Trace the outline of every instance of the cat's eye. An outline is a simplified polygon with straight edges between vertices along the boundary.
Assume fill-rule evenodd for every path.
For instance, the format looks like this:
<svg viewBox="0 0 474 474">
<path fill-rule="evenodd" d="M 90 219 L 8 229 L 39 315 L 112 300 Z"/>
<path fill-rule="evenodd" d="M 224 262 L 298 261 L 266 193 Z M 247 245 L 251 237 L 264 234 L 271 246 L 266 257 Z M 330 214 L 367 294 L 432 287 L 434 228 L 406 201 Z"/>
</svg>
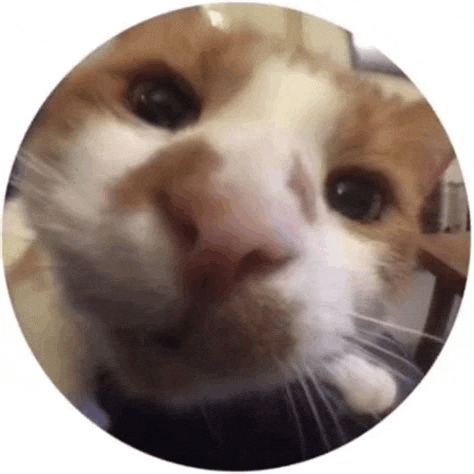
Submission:
<svg viewBox="0 0 474 474">
<path fill-rule="evenodd" d="M 350 219 L 365 222 L 372 222 L 378 220 L 381 216 L 386 204 L 385 194 L 382 186 L 375 177 L 356 174 L 343 174 L 330 179 L 327 185 L 326 196 L 330 206 L 341 214 Z"/>
<path fill-rule="evenodd" d="M 130 100 L 133 112 L 141 118 L 154 125 L 166 128 L 171 130 L 175 130 L 191 123 L 198 118 L 200 109 L 198 101 L 192 95 L 181 88 L 172 80 L 165 80 L 158 79 L 143 81 L 134 86 L 131 91 Z"/>
<path fill-rule="evenodd" d="M 28 462 L 17 471 L 37 471 L 37 448 L 61 444 L 64 428 L 81 431 L 81 446 L 70 445 L 64 463 L 77 447 L 76 470 L 110 471 L 109 448 L 135 470 L 148 472 L 152 459 L 196 469 L 216 471 L 251 471 L 273 469 L 300 463 L 332 451 L 333 466 L 348 464 L 365 473 L 375 450 L 381 448 L 370 472 L 382 473 L 381 457 L 403 456 L 409 473 L 416 442 L 432 447 L 445 441 L 465 444 L 465 433 L 438 421 L 464 419 L 470 395 L 465 378 L 474 376 L 469 356 L 448 381 L 451 391 L 440 400 L 436 388 L 417 397 L 429 409 L 410 418 L 398 418 L 397 437 L 381 426 L 356 448 L 339 448 L 377 425 L 411 393 L 438 356 L 452 328 L 466 283 L 472 222 L 462 174 L 441 123 L 418 89 L 377 50 L 343 28 L 297 11 L 270 5 L 221 3 L 182 9 L 149 19 L 111 39 L 77 65 L 47 98 L 21 142 L 2 214 L 2 252 L 6 284 L 18 321 L 10 321 L 5 309 L 7 348 L 11 361 L 2 382 L 13 395 L 8 422 L 17 430 L 22 417 L 29 423 L 12 450 L 12 462 Z M 32 103 L 23 99 L 26 81 L 35 90 L 30 63 L 10 57 L 5 114 Z M 46 437 L 42 410 L 25 411 L 54 386 L 87 417 L 118 441 L 95 435 L 51 390 Z M 436 452 L 420 449 L 420 472 L 438 464 Z M 44 374 L 24 357 L 33 354 L 52 383 L 50 389 L 39 377 Z M 69 14 L 51 22 L 60 34 Z M 25 434 L 34 442 L 34 451 L 24 447 Z M 466 403 L 454 403 L 461 390 L 466 393 Z M 459 458 L 441 451 L 448 463 Z M 34 379 L 36 390 L 23 390 Z M 101 456 L 82 455 L 89 448 Z M 21 41 L 25 31 L 12 29 Z"/>
</svg>

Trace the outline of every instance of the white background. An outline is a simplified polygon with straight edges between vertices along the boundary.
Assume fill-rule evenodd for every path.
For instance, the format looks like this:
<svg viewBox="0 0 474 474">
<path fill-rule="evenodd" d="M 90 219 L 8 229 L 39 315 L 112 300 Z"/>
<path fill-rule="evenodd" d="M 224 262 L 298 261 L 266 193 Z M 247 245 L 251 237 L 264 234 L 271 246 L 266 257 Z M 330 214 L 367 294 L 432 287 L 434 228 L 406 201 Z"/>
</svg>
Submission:
<svg viewBox="0 0 474 474">
<path fill-rule="evenodd" d="M 472 313 L 472 282 L 469 282 L 459 317 L 449 340 L 434 368 L 410 397 L 392 416 L 354 442 L 315 460 L 289 469 L 329 474 L 349 471 L 364 474 L 431 472 L 473 473 L 474 425 L 474 319 Z M 83 0 L 76 2 L 61 0 L 15 0 L 3 5 L 0 14 L 0 39 L 1 55 L 0 72 L 1 190 L 5 189 L 8 175 L 19 144 L 32 118 L 48 94 L 70 68 L 101 43 L 125 28 L 147 18 L 188 4 L 183 2 L 132 0 Z M 472 5 L 470 1 L 403 0 L 394 2 L 361 0 L 319 0 L 315 2 L 294 1 L 285 4 L 319 16 L 368 37 L 410 76 L 433 105 L 449 134 L 461 163 L 471 200 L 473 171 L 473 89 L 471 72 L 472 44 Z M 97 428 L 72 408 L 44 375 L 24 342 L 11 309 L 2 276 L 0 283 L 2 314 L 0 320 L 0 471 L 10 474 L 39 472 L 68 474 L 90 472 L 145 473 L 184 468 L 168 464 L 124 446 Z"/>
</svg>

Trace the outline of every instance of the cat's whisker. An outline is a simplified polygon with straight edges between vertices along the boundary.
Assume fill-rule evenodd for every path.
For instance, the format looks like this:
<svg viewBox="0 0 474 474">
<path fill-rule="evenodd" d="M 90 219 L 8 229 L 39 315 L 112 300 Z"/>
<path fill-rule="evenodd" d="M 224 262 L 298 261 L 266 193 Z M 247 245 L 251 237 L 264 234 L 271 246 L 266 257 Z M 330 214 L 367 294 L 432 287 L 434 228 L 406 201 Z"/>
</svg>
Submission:
<svg viewBox="0 0 474 474">
<path fill-rule="evenodd" d="M 214 437 L 220 444 L 222 441 L 222 437 L 218 432 L 212 425 L 211 421 L 207 412 L 207 411 L 202 403 L 199 408 L 203 416 L 203 418 L 211 436 Z"/>
<path fill-rule="evenodd" d="M 363 345 L 365 345 L 385 354 L 403 363 L 411 368 L 417 372 L 421 375 L 423 374 L 419 367 L 415 364 L 409 359 L 398 354 L 373 342 L 358 336 L 352 335 L 349 339 L 354 340 Z"/>
<path fill-rule="evenodd" d="M 18 190 L 22 191 L 20 190 L 25 187 L 21 185 L 23 185 L 23 180 L 16 176 L 12 176 L 10 179 L 9 184 Z"/>
<path fill-rule="evenodd" d="M 295 366 L 294 369 L 297 375 L 299 383 L 303 390 L 305 395 L 306 400 L 308 404 L 316 422 L 322 438 L 322 440 L 327 450 L 331 450 L 332 446 L 327 436 L 327 434 L 318 409 L 314 401 L 310 391 L 307 383 L 299 368 Z"/>
<path fill-rule="evenodd" d="M 366 341 L 360 343 L 368 345 L 372 344 L 375 349 L 397 359 L 401 361 L 414 370 L 418 376 L 422 377 L 424 374 L 420 368 L 415 364 L 413 362 L 408 355 L 404 354 L 397 354 L 385 348 L 378 344 L 374 344 L 373 342 L 366 339 L 361 338 L 360 341 Z M 393 341 L 390 337 L 381 335 L 371 331 L 359 330 L 359 334 L 366 334 L 370 336 L 380 338 L 389 342 L 393 344 Z M 393 367 L 388 366 L 393 372 L 397 372 L 399 377 L 405 380 L 409 380 L 409 378 L 395 370 Z"/>
<path fill-rule="evenodd" d="M 389 335 L 380 333 L 376 331 L 372 331 L 365 329 L 358 328 L 357 331 L 359 334 L 363 334 L 365 335 L 374 337 L 374 338 L 383 340 L 393 344 L 396 340 Z"/>
<path fill-rule="evenodd" d="M 290 385 L 287 383 L 285 383 L 285 389 L 288 403 L 290 407 L 294 417 L 297 429 L 300 443 L 300 448 L 302 459 L 307 459 L 307 454 L 306 441 L 303 433 L 303 429 L 302 425 L 293 394 L 292 394 Z"/>
<path fill-rule="evenodd" d="M 403 363 L 408 367 L 415 371 L 419 376 L 423 376 L 423 372 L 411 361 L 395 353 L 363 339 L 352 336 L 346 339 L 354 344 L 353 348 L 360 352 L 366 358 L 370 358 L 375 363 L 382 366 L 389 371 L 403 380 L 410 381 L 410 377 L 404 374 L 385 361 L 377 357 L 372 353 L 363 347 L 364 345 L 375 349 Z"/>
<path fill-rule="evenodd" d="M 358 332 L 359 334 L 363 334 L 374 337 L 374 338 L 386 340 L 388 342 L 393 344 L 394 340 L 391 337 L 371 331 L 359 329 Z M 419 367 L 414 364 L 408 356 L 404 354 L 398 354 L 399 360 L 404 359 L 405 363 L 410 364 L 413 369 L 422 377 L 423 373 Z M 362 339 L 361 337 L 360 341 L 366 341 L 362 343 L 367 345 L 374 344 L 374 348 L 377 346 L 378 350 L 386 353 L 394 357 L 398 355 L 390 351 L 386 348 L 384 348 L 380 345 L 375 344 L 367 339 Z"/>
<path fill-rule="evenodd" d="M 304 364 L 306 373 L 314 388 L 325 405 L 333 421 L 337 431 L 341 439 L 342 443 L 347 442 L 347 438 L 341 425 L 338 420 L 337 414 L 335 412 L 331 404 L 322 387 L 320 382 L 314 373 L 310 369 L 306 364 Z"/>
<path fill-rule="evenodd" d="M 354 318 L 369 322 L 380 326 L 415 335 L 431 340 L 440 344 L 444 344 L 445 340 L 422 331 L 410 328 L 385 321 L 378 320 L 374 318 L 355 313 L 351 313 L 350 316 Z"/>
<path fill-rule="evenodd" d="M 317 47 L 295 51 L 276 38 L 248 27 L 220 28 L 198 7 L 150 21 L 100 49 L 71 71 L 47 100 L 21 144 L 10 181 L 20 198 L 7 209 L 21 212 L 7 230 L 12 241 L 23 223 L 33 231 L 19 235 L 28 244 L 10 248 L 15 269 L 7 274 L 13 304 L 28 342 L 49 377 L 71 401 L 93 392 L 110 417 L 110 434 L 152 455 L 198 468 L 256 470 L 305 460 L 335 448 L 365 432 L 401 402 L 423 376 L 402 339 L 444 343 L 444 339 L 415 328 L 390 303 L 389 293 L 396 291 L 415 268 L 416 259 L 412 257 L 424 198 L 432 193 L 454 153 L 434 113 L 423 98 L 407 105 L 398 94 L 391 98 L 378 85 L 321 54 Z M 421 180 L 416 176 L 421 159 L 431 172 Z M 384 166 L 373 155 L 374 142 Z"/>
<path fill-rule="evenodd" d="M 301 455 L 303 460 L 307 458 L 307 453 L 306 440 L 304 436 L 303 429 L 300 417 L 298 412 L 297 407 L 294 396 L 291 390 L 291 387 L 288 381 L 288 372 L 284 364 L 275 358 L 278 367 L 280 371 L 285 382 L 284 386 L 286 394 L 286 399 L 294 417 L 298 433 L 298 437 L 300 442 L 300 447 Z"/>
<path fill-rule="evenodd" d="M 36 226 L 47 232 L 52 233 L 73 239 L 77 238 L 78 234 L 74 232 L 74 229 L 63 225 L 55 224 L 50 224 L 46 222 L 41 223 Z"/>
<path fill-rule="evenodd" d="M 13 176 L 10 180 L 10 184 L 19 191 L 25 195 L 38 201 L 47 202 L 51 201 L 51 193 L 39 187 L 35 186 L 30 183 L 25 183 L 20 179 Z"/>
<path fill-rule="evenodd" d="M 33 153 L 30 152 L 24 148 L 22 148 L 17 155 L 16 159 L 22 167 L 26 168 L 30 171 L 34 171 L 39 174 L 43 175 L 49 179 L 66 179 L 64 174 L 62 173 L 54 166 L 47 161 L 39 158 Z"/>
</svg>

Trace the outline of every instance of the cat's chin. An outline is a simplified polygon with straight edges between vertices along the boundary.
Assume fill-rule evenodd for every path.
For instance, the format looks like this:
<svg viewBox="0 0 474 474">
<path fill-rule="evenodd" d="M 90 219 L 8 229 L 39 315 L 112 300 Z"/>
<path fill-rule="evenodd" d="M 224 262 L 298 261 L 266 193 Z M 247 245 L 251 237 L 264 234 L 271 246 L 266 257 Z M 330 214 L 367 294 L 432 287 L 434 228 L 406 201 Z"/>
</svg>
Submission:
<svg viewBox="0 0 474 474">
<path fill-rule="evenodd" d="M 298 297 L 292 296 L 279 284 L 251 279 L 235 288 L 227 299 L 205 305 L 186 306 L 182 314 L 178 308 L 180 327 L 171 326 L 173 331 L 164 330 L 162 326 L 127 326 L 118 320 L 96 326 L 106 330 L 98 343 L 101 348 L 107 339 L 110 343 L 105 353 L 106 363 L 115 374 L 119 383 L 131 397 L 142 399 L 177 410 L 188 410 L 200 405 L 227 403 L 245 398 L 245 394 L 262 396 L 276 390 L 287 390 L 291 384 L 330 385 L 341 395 L 349 411 L 359 415 L 380 415 L 393 408 L 397 395 L 397 384 L 389 372 L 346 351 L 346 337 L 350 337 L 354 330 L 349 317 L 341 310 L 330 314 L 331 325 L 325 324 L 324 311 L 308 308 Z"/>
<path fill-rule="evenodd" d="M 214 406 L 244 402 L 247 400 L 264 396 L 279 390 L 283 386 L 281 376 L 276 369 L 262 374 L 254 375 L 227 377 L 220 380 L 210 381 L 208 383 L 200 381 L 195 384 L 174 392 L 161 391 L 157 396 L 151 396 L 149 400 L 170 410 L 177 411 L 189 411 L 201 406 Z"/>
<path fill-rule="evenodd" d="M 197 373 L 181 386 L 166 389 L 162 387 L 158 390 L 141 386 L 136 380 L 123 379 L 119 381 L 125 384 L 121 385 L 128 397 L 144 400 L 171 411 L 186 412 L 202 407 L 216 407 L 244 403 L 273 394 L 279 394 L 289 398 L 295 389 L 301 391 L 304 397 L 309 400 L 316 396 L 333 402 L 338 398 L 339 409 L 354 416 L 366 416 L 377 417 L 385 415 L 393 409 L 400 400 L 400 395 L 395 378 L 384 368 L 355 355 L 344 354 L 327 361 L 326 365 L 318 372 L 301 363 L 281 364 L 258 373 L 237 374 L 219 378 Z"/>
</svg>

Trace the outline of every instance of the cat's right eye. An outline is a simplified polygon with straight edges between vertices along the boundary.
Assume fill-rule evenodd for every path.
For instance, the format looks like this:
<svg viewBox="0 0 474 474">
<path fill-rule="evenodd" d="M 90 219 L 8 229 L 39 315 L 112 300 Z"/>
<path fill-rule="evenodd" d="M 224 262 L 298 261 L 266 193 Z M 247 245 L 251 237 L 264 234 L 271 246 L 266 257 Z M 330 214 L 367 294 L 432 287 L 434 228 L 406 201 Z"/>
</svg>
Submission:
<svg viewBox="0 0 474 474">
<path fill-rule="evenodd" d="M 133 112 L 138 116 L 151 124 L 173 130 L 181 128 L 197 119 L 199 115 L 200 109 L 197 100 L 188 93 L 184 91 L 173 80 L 152 79 L 141 82 L 134 86 L 131 92 L 130 99 Z"/>
<path fill-rule="evenodd" d="M 380 218 L 387 203 L 387 194 L 379 181 L 376 177 L 360 174 L 345 173 L 331 178 L 327 184 L 326 197 L 330 206 L 344 216 L 350 219 L 366 223 L 376 221 Z"/>
</svg>

